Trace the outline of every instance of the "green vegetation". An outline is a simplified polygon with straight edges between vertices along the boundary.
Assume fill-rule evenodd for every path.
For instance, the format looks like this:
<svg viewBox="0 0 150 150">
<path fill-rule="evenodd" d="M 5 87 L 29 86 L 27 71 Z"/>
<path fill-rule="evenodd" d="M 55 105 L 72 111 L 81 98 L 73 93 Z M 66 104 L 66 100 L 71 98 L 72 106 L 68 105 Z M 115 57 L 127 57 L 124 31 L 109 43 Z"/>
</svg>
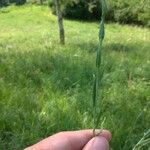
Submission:
<svg viewBox="0 0 150 150">
<path fill-rule="evenodd" d="M 92 114 L 91 110 L 92 104 L 91 99 L 92 97 L 93 73 L 96 69 L 95 64 L 95 52 L 98 46 L 98 32 L 99 26 L 97 22 L 92 23 L 88 22 L 73 21 L 65 20 L 64 23 L 66 30 L 66 45 L 62 46 L 58 44 L 58 29 L 56 16 L 52 15 L 47 7 L 41 6 L 25 5 L 20 7 L 8 7 L 0 10 L 0 149 L 15 150 L 19 150 L 42 139 L 54 133 L 64 130 L 75 130 L 93 127 Z M 130 150 L 142 138 L 144 133 L 149 129 L 150 125 L 149 119 L 150 115 L 149 111 L 150 87 L 149 76 L 150 78 L 150 70 L 149 51 L 150 47 L 149 42 L 150 33 L 149 29 L 124 25 L 112 24 L 106 24 L 106 31 L 107 33 L 104 42 L 104 73 L 102 82 L 103 90 L 100 123 L 106 117 L 103 127 L 112 131 L 113 137 L 111 144 L 112 149 L 117 150 Z"/>
<path fill-rule="evenodd" d="M 2 7 L 9 6 L 11 4 L 22 5 L 26 3 L 26 0 L 0 0 L 0 9 Z"/>
<path fill-rule="evenodd" d="M 122 24 L 137 24 L 146 26 L 150 26 L 150 18 L 149 7 L 150 5 L 149 0 L 124 0 L 126 1 L 120 0 L 106 0 L 108 7 L 108 12 L 106 16 L 107 20 L 106 18 L 107 21 L 118 22 Z M 64 16 L 71 18 L 81 19 L 88 20 L 96 19 L 98 20 L 101 16 L 101 9 L 100 0 L 62 0 L 62 7 Z M 55 14 L 55 8 L 53 0 L 49 0 L 49 5 L 52 9 Z"/>
<path fill-rule="evenodd" d="M 101 0 L 102 6 L 102 14 L 100 23 L 99 36 L 99 45 L 97 49 L 96 56 L 96 71 L 94 75 L 94 79 L 93 92 L 93 136 L 96 136 L 95 131 L 99 122 L 99 119 L 101 114 L 100 110 L 98 113 L 97 111 L 97 107 L 98 99 L 102 100 L 101 95 L 100 97 L 98 92 L 102 91 L 101 81 L 102 81 L 103 74 L 104 70 L 103 71 L 104 67 L 102 65 L 103 61 L 102 63 L 103 54 L 102 56 L 103 52 L 103 42 L 105 35 L 105 16 L 107 12 L 107 6 L 105 0 Z M 98 109 L 99 107 L 101 111 L 101 105 L 100 105 L 102 102 L 98 104 Z M 101 88 L 100 90 L 98 89 Z"/>
<path fill-rule="evenodd" d="M 148 131 L 144 133 L 144 135 L 134 147 L 133 150 L 138 150 L 143 148 L 143 146 L 150 144 L 150 128 Z"/>
<path fill-rule="evenodd" d="M 145 26 L 150 27 L 150 11 L 149 13 L 150 4 L 149 0 L 124 0 L 126 1 L 120 0 L 107 0 L 108 8 L 108 12 L 106 17 L 107 21 L 118 22 L 122 24 L 136 24 Z M 60 0 L 62 4 L 63 14 L 66 17 L 71 18 L 82 19 L 87 20 L 96 19 L 98 20 L 101 16 L 101 9 L 100 0 Z M 0 0 L 0 8 L 2 7 L 12 5 L 10 4 L 22 5 L 26 3 L 31 4 L 41 4 L 39 5 L 48 4 L 51 8 L 53 13 L 56 13 L 55 5 L 54 4 L 54 0 Z"/>
</svg>

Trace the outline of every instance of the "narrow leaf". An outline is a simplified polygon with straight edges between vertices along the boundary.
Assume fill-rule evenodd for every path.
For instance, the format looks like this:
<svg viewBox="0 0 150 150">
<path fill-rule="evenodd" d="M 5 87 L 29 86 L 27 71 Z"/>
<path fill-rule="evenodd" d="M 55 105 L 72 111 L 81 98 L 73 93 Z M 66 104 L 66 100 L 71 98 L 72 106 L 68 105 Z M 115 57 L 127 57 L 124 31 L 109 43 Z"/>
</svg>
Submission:
<svg viewBox="0 0 150 150">
<path fill-rule="evenodd" d="M 105 35 L 105 29 L 104 24 L 104 20 L 102 18 L 100 25 L 99 38 L 99 40 L 103 40 Z"/>
</svg>

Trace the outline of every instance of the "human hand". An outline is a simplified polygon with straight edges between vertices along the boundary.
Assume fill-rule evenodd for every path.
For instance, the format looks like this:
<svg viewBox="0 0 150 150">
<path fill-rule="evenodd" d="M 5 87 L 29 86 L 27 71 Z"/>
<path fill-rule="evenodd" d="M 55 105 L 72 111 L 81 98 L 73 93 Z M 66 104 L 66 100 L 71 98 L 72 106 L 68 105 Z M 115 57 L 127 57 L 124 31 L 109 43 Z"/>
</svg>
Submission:
<svg viewBox="0 0 150 150">
<path fill-rule="evenodd" d="M 109 131 L 105 130 L 99 131 L 101 130 L 96 130 L 97 136 L 93 138 L 93 134 L 92 130 L 83 130 L 79 131 L 73 131 L 61 132 L 47 138 L 32 146 L 25 149 L 26 150 L 109 150 L 109 142 L 111 139 L 111 134 Z"/>
</svg>

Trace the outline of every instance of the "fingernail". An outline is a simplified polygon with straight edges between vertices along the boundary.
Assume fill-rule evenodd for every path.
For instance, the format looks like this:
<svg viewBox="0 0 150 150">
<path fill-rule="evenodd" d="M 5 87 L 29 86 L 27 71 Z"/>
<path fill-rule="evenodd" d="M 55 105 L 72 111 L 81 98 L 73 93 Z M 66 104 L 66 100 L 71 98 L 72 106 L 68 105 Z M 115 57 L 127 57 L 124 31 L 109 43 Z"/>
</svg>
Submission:
<svg viewBox="0 0 150 150">
<path fill-rule="evenodd" d="M 107 130 L 104 130 L 98 135 L 103 137 L 106 138 L 107 141 L 110 142 L 112 138 L 112 134 Z"/>
<path fill-rule="evenodd" d="M 103 131 L 102 129 L 96 129 L 95 132 L 96 137 L 97 136 L 101 134 Z"/>
<path fill-rule="evenodd" d="M 108 142 L 111 140 L 112 136 L 110 132 L 107 130 L 97 129 L 96 128 L 95 133 L 96 136 L 100 136 L 105 137 Z"/>
<path fill-rule="evenodd" d="M 109 145 L 107 140 L 105 140 L 107 139 L 101 136 L 98 136 L 90 140 L 84 148 L 83 150 L 109 150 Z"/>
</svg>

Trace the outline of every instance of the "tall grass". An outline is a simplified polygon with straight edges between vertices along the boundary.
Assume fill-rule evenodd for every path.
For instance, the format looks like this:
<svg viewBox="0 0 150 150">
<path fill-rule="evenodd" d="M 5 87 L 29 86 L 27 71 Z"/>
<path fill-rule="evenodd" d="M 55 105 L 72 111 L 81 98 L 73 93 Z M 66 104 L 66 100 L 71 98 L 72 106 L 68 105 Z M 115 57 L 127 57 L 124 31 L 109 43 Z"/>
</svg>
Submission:
<svg viewBox="0 0 150 150">
<path fill-rule="evenodd" d="M 142 150 L 143 147 L 147 145 L 148 145 L 150 149 L 150 128 L 146 133 L 145 132 L 143 136 L 139 141 L 133 148 L 133 150 Z"/>
</svg>

